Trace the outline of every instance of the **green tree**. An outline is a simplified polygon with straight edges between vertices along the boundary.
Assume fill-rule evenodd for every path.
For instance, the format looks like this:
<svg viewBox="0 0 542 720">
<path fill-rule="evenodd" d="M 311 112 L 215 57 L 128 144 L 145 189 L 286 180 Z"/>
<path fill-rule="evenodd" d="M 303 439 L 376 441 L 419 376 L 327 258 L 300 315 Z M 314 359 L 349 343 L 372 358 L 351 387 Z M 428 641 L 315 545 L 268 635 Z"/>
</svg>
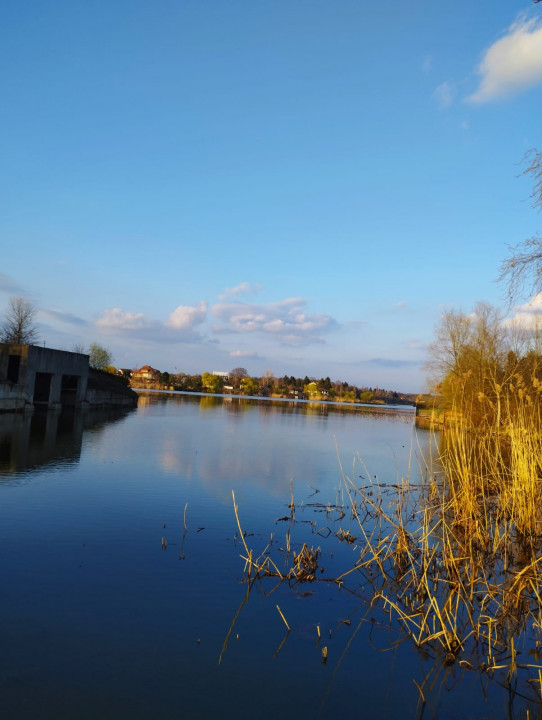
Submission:
<svg viewBox="0 0 542 720">
<path fill-rule="evenodd" d="M 202 385 L 203 389 L 209 392 L 214 393 L 220 393 L 223 388 L 224 382 L 222 377 L 206 372 L 204 372 L 201 377 Z"/>
<path fill-rule="evenodd" d="M 159 383 L 163 385 L 169 386 L 171 382 L 171 378 L 170 373 L 166 371 L 167 372 L 161 372 L 159 375 Z"/>
<path fill-rule="evenodd" d="M 318 386 L 316 382 L 312 381 L 304 385 L 303 390 L 303 392 L 307 395 L 312 396 L 319 395 L 319 391 Z"/>
<path fill-rule="evenodd" d="M 39 338 L 38 332 L 33 323 L 37 310 L 33 304 L 28 300 L 22 297 L 12 297 L 9 301 L 8 308 L 5 315 L 5 319 L 0 330 L 0 342 L 6 343 L 23 344 L 34 344 Z"/>
<path fill-rule="evenodd" d="M 202 380 L 202 376 L 197 374 L 198 375 L 183 375 L 182 382 L 182 388 L 185 390 L 195 392 L 201 392 L 203 389 Z"/>
<path fill-rule="evenodd" d="M 247 395 L 257 395 L 259 391 L 259 386 L 258 382 L 254 379 L 249 377 L 244 377 L 241 381 L 240 388 L 243 393 Z"/>
<path fill-rule="evenodd" d="M 90 344 L 88 352 L 89 356 L 89 366 L 98 370 L 103 370 L 112 364 L 113 357 L 110 351 L 96 342 Z"/>
</svg>

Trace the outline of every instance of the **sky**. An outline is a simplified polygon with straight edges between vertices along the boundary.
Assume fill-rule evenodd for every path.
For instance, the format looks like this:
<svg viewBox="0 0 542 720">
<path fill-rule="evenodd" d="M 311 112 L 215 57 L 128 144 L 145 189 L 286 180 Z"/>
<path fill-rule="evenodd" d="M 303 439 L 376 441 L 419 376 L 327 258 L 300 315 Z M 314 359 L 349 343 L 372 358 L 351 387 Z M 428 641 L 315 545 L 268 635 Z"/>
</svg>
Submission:
<svg viewBox="0 0 542 720">
<path fill-rule="evenodd" d="M 16 2 L 4 1 L 0 11 L 0 315 L 14 296 L 32 300 L 41 343 L 66 350 L 96 342 L 111 350 L 116 367 L 135 368 L 148 364 L 162 371 L 194 373 L 245 367 L 251 375 L 305 375 L 406 392 L 425 390 L 427 349 L 443 311 L 453 309 L 470 312 L 478 300 L 505 307 L 506 289 L 495 280 L 512 246 L 538 233 L 542 220 L 532 205 L 532 178 L 521 175 L 527 150 L 542 147 L 542 5 L 526 0 L 458 0 L 454 3 L 347 0 L 106 0 L 59 0 Z M 526 298 L 508 316 L 542 313 L 542 298 Z"/>
</svg>

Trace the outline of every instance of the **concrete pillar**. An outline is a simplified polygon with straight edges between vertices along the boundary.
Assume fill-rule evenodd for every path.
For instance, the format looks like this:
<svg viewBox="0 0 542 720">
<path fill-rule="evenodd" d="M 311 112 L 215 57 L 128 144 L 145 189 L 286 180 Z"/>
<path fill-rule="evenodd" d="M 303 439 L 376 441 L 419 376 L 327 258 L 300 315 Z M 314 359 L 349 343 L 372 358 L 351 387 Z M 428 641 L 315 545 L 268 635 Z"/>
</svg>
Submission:
<svg viewBox="0 0 542 720">
<path fill-rule="evenodd" d="M 51 376 L 50 392 L 49 396 L 48 407 L 55 409 L 60 409 L 61 407 L 62 376 L 62 373 L 54 372 L 56 373 L 51 373 L 52 377 Z"/>
</svg>

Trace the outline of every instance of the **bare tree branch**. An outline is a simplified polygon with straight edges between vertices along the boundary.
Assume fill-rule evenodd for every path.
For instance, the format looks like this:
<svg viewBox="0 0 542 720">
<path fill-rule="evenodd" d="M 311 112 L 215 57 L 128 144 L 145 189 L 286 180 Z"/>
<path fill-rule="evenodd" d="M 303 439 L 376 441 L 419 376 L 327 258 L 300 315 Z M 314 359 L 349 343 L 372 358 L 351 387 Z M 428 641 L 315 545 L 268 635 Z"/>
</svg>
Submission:
<svg viewBox="0 0 542 720">
<path fill-rule="evenodd" d="M 542 291 L 542 235 L 536 235 L 510 248 L 510 256 L 502 262 L 498 281 L 506 285 L 510 307 L 526 291 L 531 296 Z M 542 209 L 542 153 L 533 148 L 525 155 L 524 160 L 528 165 L 521 175 L 530 174 L 534 179 L 534 184 L 531 196 L 533 200 L 533 207 Z"/>
<path fill-rule="evenodd" d="M 538 236 L 526 240 L 511 248 L 511 255 L 502 262 L 498 281 L 506 284 L 510 306 L 520 296 L 524 295 L 527 288 L 527 295 L 532 296 L 542 290 L 542 237 Z"/>
</svg>

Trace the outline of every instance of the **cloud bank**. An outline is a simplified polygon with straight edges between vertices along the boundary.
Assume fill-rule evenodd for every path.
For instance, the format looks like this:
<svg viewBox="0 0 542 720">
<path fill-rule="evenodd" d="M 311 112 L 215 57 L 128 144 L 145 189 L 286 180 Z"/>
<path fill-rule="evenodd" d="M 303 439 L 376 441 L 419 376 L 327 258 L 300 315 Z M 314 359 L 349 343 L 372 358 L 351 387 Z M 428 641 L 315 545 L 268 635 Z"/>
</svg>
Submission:
<svg viewBox="0 0 542 720">
<path fill-rule="evenodd" d="M 169 315 L 168 319 L 164 322 L 148 318 L 144 313 L 137 313 L 127 312 L 119 308 L 106 309 L 96 323 L 96 327 L 106 334 L 149 339 L 156 341 L 177 342 L 201 340 L 201 336 L 195 329 L 207 319 L 207 305 L 203 300 L 195 306 L 188 306 L 180 305 Z"/>
<path fill-rule="evenodd" d="M 207 316 L 207 302 L 201 301 L 195 306 L 178 306 L 169 317 L 166 325 L 177 330 L 191 330 L 196 326 L 204 322 Z"/>
<path fill-rule="evenodd" d="M 479 88 L 466 99 L 470 102 L 480 104 L 495 100 L 542 82 L 542 22 L 536 19 L 527 20 L 523 15 L 509 28 L 506 35 L 497 41 L 487 49 L 477 70 L 480 80 Z"/>
<path fill-rule="evenodd" d="M 453 103 L 455 98 L 456 92 L 454 84 L 448 80 L 438 85 L 434 92 L 433 96 L 439 108 L 444 109 L 450 107 Z"/>
<path fill-rule="evenodd" d="M 229 353 L 229 356 L 233 358 L 253 358 L 258 357 L 258 353 L 256 351 L 242 350 L 234 350 Z"/>
<path fill-rule="evenodd" d="M 71 325 L 83 327 L 88 325 L 88 322 L 84 319 L 73 314 L 51 309 L 39 309 L 39 316 L 45 317 L 57 322 L 59 322 Z"/>
<path fill-rule="evenodd" d="M 263 287 L 259 284 L 252 284 L 248 282 L 243 282 L 232 288 L 226 288 L 224 293 L 218 296 L 219 300 L 223 302 L 231 298 L 237 297 L 241 295 L 256 295 Z"/>
<path fill-rule="evenodd" d="M 263 305 L 244 303 L 215 304 L 211 309 L 212 314 L 219 320 L 219 324 L 213 328 L 216 333 L 257 333 L 263 336 L 272 337 L 284 344 L 291 344 L 324 342 L 322 335 L 335 328 L 339 324 L 329 315 L 305 312 L 306 302 L 303 298 L 291 298 Z"/>
<path fill-rule="evenodd" d="M 515 312 L 514 316 L 504 321 L 505 326 L 527 331 L 532 331 L 536 329 L 542 330 L 542 293 L 536 293 L 527 304 L 518 306 L 514 308 Z"/>
</svg>

